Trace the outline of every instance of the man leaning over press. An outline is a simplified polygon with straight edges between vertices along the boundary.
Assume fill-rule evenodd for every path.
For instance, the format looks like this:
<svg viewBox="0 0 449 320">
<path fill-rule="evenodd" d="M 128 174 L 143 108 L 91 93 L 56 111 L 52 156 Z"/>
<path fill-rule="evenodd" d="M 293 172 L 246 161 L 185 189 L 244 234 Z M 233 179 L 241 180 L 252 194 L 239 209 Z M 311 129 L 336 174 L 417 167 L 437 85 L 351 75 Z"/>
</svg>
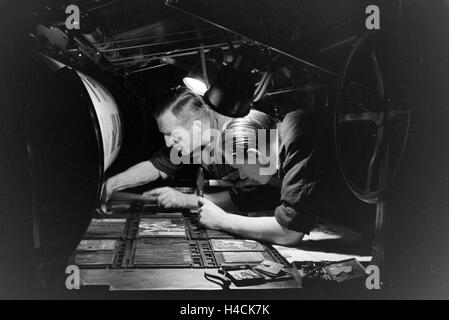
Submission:
<svg viewBox="0 0 449 320">
<path fill-rule="evenodd" d="M 157 106 L 153 111 L 159 130 L 164 136 L 166 147 L 162 148 L 148 160 L 137 164 L 123 172 L 108 179 L 105 185 L 106 199 L 108 200 L 114 192 L 143 185 L 161 178 L 166 179 L 172 176 L 182 167 L 184 163 L 174 163 L 172 155 L 180 155 L 183 159 L 187 159 L 210 143 L 211 139 L 210 132 L 221 132 L 231 118 L 222 115 L 207 107 L 200 96 L 187 89 L 179 89 L 164 103 Z M 181 208 L 194 209 L 198 208 L 198 198 L 194 195 L 183 193 L 168 187 L 163 187 L 146 192 L 144 195 L 155 200 L 163 208 Z M 201 163 L 211 177 L 220 179 L 234 171 L 230 166 L 214 163 L 213 158 Z M 233 206 L 227 191 L 206 196 L 215 203 L 227 206 Z M 256 183 L 246 180 L 238 181 L 236 186 L 243 189 Z"/>
</svg>

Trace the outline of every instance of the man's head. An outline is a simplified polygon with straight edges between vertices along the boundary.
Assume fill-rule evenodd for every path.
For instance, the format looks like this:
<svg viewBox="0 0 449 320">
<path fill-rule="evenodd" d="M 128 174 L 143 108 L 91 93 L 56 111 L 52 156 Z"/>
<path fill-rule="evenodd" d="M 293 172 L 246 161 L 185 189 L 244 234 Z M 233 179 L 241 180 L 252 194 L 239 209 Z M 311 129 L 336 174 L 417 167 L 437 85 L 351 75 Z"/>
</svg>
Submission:
<svg viewBox="0 0 449 320">
<path fill-rule="evenodd" d="M 201 97 L 187 89 L 179 89 L 164 103 L 157 106 L 153 112 L 160 131 L 164 136 L 165 142 L 168 148 L 173 147 L 183 155 L 188 155 L 196 149 L 205 144 L 202 134 L 205 128 L 209 128 L 209 112 Z"/>
<path fill-rule="evenodd" d="M 264 113 L 256 110 L 251 110 L 247 116 L 235 119 L 230 122 L 222 133 L 222 144 L 226 161 L 225 162 L 238 169 L 242 179 L 248 178 L 256 181 L 261 184 L 267 184 L 273 175 L 277 173 L 278 147 L 277 123 L 275 120 Z"/>
</svg>

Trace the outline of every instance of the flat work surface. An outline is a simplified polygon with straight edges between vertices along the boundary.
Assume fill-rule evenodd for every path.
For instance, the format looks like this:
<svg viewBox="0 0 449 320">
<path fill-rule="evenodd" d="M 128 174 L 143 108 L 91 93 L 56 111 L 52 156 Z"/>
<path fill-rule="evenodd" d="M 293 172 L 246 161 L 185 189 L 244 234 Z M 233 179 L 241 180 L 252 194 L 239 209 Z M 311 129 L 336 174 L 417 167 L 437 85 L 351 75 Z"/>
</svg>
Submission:
<svg viewBox="0 0 449 320">
<path fill-rule="evenodd" d="M 265 260 L 270 260 L 282 264 L 291 277 L 286 279 L 271 280 L 262 284 L 238 287 L 231 283 L 229 290 L 273 290 L 301 288 L 301 281 L 296 270 L 291 268 L 286 260 L 271 246 L 254 241 L 242 239 L 233 239 L 231 235 L 215 232 L 209 233 L 198 225 L 195 215 L 178 212 L 162 212 L 149 208 L 142 208 L 138 210 L 130 210 L 121 213 L 123 233 L 118 240 L 115 234 L 110 233 L 110 222 L 116 215 L 98 216 L 92 221 L 99 234 L 111 235 L 110 239 L 90 240 L 92 236 L 89 232 L 75 254 L 76 260 L 81 270 L 81 284 L 86 287 L 106 286 L 112 291 L 164 291 L 195 290 L 200 291 L 209 290 L 218 291 L 223 290 L 222 286 L 205 278 L 205 271 L 210 275 L 219 275 L 218 271 L 221 266 L 251 265 L 255 266 Z M 111 246 L 112 242 L 116 244 L 111 253 Z"/>
<path fill-rule="evenodd" d="M 209 273 L 218 275 L 217 270 L 205 269 L 174 269 L 134 269 L 124 270 L 114 269 L 81 270 L 81 277 L 83 285 L 93 286 L 96 285 L 104 285 L 109 286 L 111 291 L 152 290 L 223 290 L 219 285 L 206 280 L 204 277 L 205 270 Z M 266 289 L 292 289 L 301 287 L 300 280 L 291 279 L 287 281 L 271 282 L 254 286 L 242 287 L 230 286 L 230 290 L 241 289 L 261 290 Z"/>
</svg>

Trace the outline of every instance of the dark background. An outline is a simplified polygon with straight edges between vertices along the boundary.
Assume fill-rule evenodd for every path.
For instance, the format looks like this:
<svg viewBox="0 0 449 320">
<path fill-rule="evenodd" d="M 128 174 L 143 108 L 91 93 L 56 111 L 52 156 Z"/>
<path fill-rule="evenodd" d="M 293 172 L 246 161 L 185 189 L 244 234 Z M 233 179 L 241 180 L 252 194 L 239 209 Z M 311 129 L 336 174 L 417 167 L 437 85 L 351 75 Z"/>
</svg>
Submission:
<svg viewBox="0 0 449 320">
<path fill-rule="evenodd" d="M 228 30 L 231 41 L 252 39 L 283 53 L 278 58 L 282 67 L 274 76 L 272 91 L 313 83 L 326 84 L 328 89 L 313 92 L 302 91 L 265 98 L 258 108 L 280 116 L 295 108 L 334 107 L 336 83 L 355 40 L 364 33 L 364 8 L 370 4 L 378 4 L 381 9 L 381 31 L 391 34 L 391 41 L 381 49 L 385 52 L 393 52 L 397 62 L 398 80 L 407 90 L 407 97 L 412 115 L 409 139 L 400 169 L 386 198 L 387 232 L 385 251 L 385 271 L 381 275 L 384 284 L 380 294 L 381 298 L 447 298 L 449 285 L 449 239 L 448 235 L 449 225 L 449 58 L 448 54 L 449 6 L 448 1 L 362 1 L 351 0 L 331 1 L 268 1 L 181 1 L 172 4 L 212 21 L 215 26 L 191 17 L 165 5 L 163 1 L 142 1 L 138 0 L 116 1 L 12 1 L 2 0 L 0 4 L 1 23 L 0 36 L 0 52 L 2 59 L 2 76 L 13 66 L 12 62 L 20 64 L 29 51 L 39 51 L 58 58 L 74 68 L 93 76 L 110 90 L 116 99 L 123 117 L 125 138 L 120 156 L 105 176 L 110 176 L 146 159 L 164 144 L 150 111 L 173 89 L 181 84 L 183 75 L 199 58 L 196 53 L 178 58 L 183 68 L 174 65 L 159 66 L 161 57 L 176 50 L 195 47 L 202 43 L 209 45 L 226 43 L 226 38 L 218 25 Z M 74 33 L 87 49 L 79 51 L 59 47 L 35 31 L 35 24 L 54 25 L 63 30 L 63 26 L 56 24 L 65 20 L 64 7 L 75 2 L 87 16 L 82 18 L 82 32 Z M 12 198 L 17 197 L 17 204 L 27 193 L 27 178 L 22 169 L 27 165 L 17 161 L 20 157 L 7 158 L 3 152 L 2 173 L 3 181 L 14 182 L 14 189 L 3 186 L 2 191 L 3 219 L 12 215 L 8 208 Z M 95 58 L 96 47 L 83 36 L 100 27 L 107 36 L 102 42 L 124 41 L 114 45 L 123 48 L 129 45 L 143 47 L 119 50 L 120 56 L 115 58 L 106 53 L 99 59 Z M 2 144 L 9 152 L 18 141 L 11 133 L 22 130 L 20 116 L 11 116 L 21 108 L 9 109 L 3 104 Z M 10 248 L 27 236 L 20 227 L 15 241 L 8 238 Z M 22 84 L 9 93 L 25 94 L 28 90 Z M 373 213 L 373 207 L 361 203 L 368 215 Z M 27 211 L 26 204 L 21 202 L 24 207 L 16 206 L 17 213 Z M 14 83 L 15 77 L 2 77 L 5 83 Z M 145 55 L 156 55 L 154 60 L 144 59 Z M 122 64 L 113 59 L 124 59 L 130 63 Z M 171 35 L 191 29 L 189 34 Z M 336 47 L 331 46 L 343 40 L 343 44 Z M 188 176 L 193 173 L 188 171 L 180 174 Z M 141 38 L 138 42 L 128 39 Z"/>
</svg>

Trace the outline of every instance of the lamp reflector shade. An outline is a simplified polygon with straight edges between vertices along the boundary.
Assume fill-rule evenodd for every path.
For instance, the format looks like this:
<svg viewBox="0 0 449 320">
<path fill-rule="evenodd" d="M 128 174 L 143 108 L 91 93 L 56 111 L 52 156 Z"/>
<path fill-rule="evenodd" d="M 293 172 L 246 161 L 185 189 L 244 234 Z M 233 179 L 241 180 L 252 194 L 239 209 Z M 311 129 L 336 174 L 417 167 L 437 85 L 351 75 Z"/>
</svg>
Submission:
<svg viewBox="0 0 449 320">
<path fill-rule="evenodd" d="M 196 93 L 202 96 L 203 96 L 208 89 L 208 87 L 205 82 L 200 79 L 194 78 L 189 76 L 185 76 L 183 80 L 184 84 L 191 90 Z"/>
</svg>

